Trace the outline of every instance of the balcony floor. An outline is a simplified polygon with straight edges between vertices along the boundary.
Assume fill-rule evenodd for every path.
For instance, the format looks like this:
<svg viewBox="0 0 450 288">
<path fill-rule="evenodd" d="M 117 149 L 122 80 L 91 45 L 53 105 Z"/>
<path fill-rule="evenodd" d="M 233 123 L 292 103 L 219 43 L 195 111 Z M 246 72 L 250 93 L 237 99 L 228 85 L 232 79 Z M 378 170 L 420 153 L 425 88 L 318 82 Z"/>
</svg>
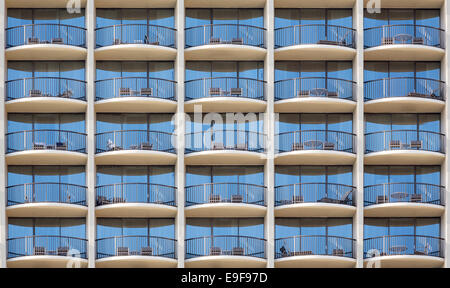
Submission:
<svg viewBox="0 0 450 288">
<path fill-rule="evenodd" d="M 364 163 L 368 165 L 438 165 L 442 164 L 445 158 L 445 154 L 437 152 L 424 151 L 416 150 L 392 150 L 388 151 L 383 151 L 370 153 L 366 154 L 364 159 Z"/>
<path fill-rule="evenodd" d="M 335 256 L 313 255 L 303 256 L 293 256 L 280 258 L 275 260 L 275 267 L 278 268 L 354 268 L 356 265 L 356 259 L 345 257 Z"/>
<path fill-rule="evenodd" d="M 186 101 L 184 106 L 187 113 L 194 112 L 195 106 L 200 104 L 203 112 L 254 112 L 265 112 L 267 103 L 266 101 L 254 99 L 239 97 L 207 97 L 199 99 L 191 100 Z"/>
<path fill-rule="evenodd" d="M 445 207 L 440 205 L 422 203 L 398 202 L 397 203 L 393 203 L 377 204 L 364 207 L 364 216 L 369 217 L 438 217 L 442 216 L 445 211 Z"/>
<path fill-rule="evenodd" d="M 118 203 L 116 204 L 112 204 L 97 206 L 95 212 L 97 217 L 108 217 L 131 218 L 137 217 L 142 218 L 153 218 L 151 217 L 168 218 L 175 217 L 177 212 L 177 207 L 167 205 L 147 203 Z"/>
<path fill-rule="evenodd" d="M 279 48 L 275 49 L 275 60 L 279 61 L 282 60 L 319 60 L 323 61 L 328 60 L 352 60 L 356 55 L 356 49 L 335 45 L 313 44 L 303 44 L 301 45 L 296 45 Z"/>
<path fill-rule="evenodd" d="M 14 113 L 76 113 L 85 112 L 87 108 L 87 102 L 82 100 L 70 99 L 58 97 L 26 97 L 5 102 L 5 107 L 7 112 Z"/>
<path fill-rule="evenodd" d="M 108 112 L 115 113 L 113 112 L 122 113 L 165 113 L 175 113 L 177 106 L 177 102 L 171 100 L 148 97 L 121 97 L 117 98 L 107 99 L 96 101 L 95 104 L 95 111 L 101 113 Z"/>
<path fill-rule="evenodd" d="M 366 101 L 364 105 L 364 111 L 367 113 L 438 113 L 442 112 L 445 107 L 445 101 L 434 99 L 423 98 L 415 97 L 388 97 L 390 98 L 385 98 Z"/>
<path fill-rule="evenodd" d="M 190 206 L 185 208 L 185 217 L 223 217 L 225 218 L 230 217 L 264 217 L 266 213 L 266 207 L 258 205 L 241 203 L 243 204 L 235 203 L 210 203 L 206 204 L 201 204 Z"/>
<path fill-rule="evenodd" d="M 420 255 L 396 255 L 394 256 L 383 256 L 375 257 L 368 259 L 364 259 L 364 267 L 395 268 L 439 268 L 443 267 L 444 263 L 444 259 L 439 257 Z"/>
<path fill-rule="evenodd" d="M 77 152 L 56 150 L 28 150 L 6 154 L 5 158 L 8 165 L 85 165 L 87 161 L 87 154 Z"/>
<path fill-rule="evenodd" d="M 143 44 L 123 44 L 119 45 L 113 45 L 95 49 L 95 56 L 96 60 L 116 60 L 125 61 L 148 60 L 146 61 L 155 60 L 161 61 L 166 60 L 173 60 L 176 58 L 177 50 L 173 48 L 162 46 Z"/>
<path fill-rule="evenodd" d="M 354 101 L 344 99 L 311 97 L 303 97 L 299 98 L 294 98 L 277 101 L 275 101 L 274 105 L 275 112 L 280 113 L 350 113 L 354 111 L 356 107 L 356 102 Z"/>
<path fill-rule="evenodd" d="M 25 256 L 23 257 L 18 257 L 7 260 L 7 267 L 10 268 L 74 268 L 78 267 L 83 268 L 87 268 L 88 264 L 88 260 L 84 259 L 64 256 Z"/>
<path fill-rule="evenodd" d="M 190 259 L 185 261 L 185 268 L 265 268 L 267 264 L 267 260 L 261 258 L 246 256 L 230 256 L 203 256 Z"/>
<path fill-rule="evenodd" d="M 286 152 L 280 153 L 275 156 L 275 164 L 278 165 L 352 165 L 356 159 L 356 154 L 338 151 L 314 150 L 302 150 L 300 151 L 296 151 Z"/>
<path fill-rule="evenodd" d="M 177 268 L 177 260 L 175 259 L 163 257 L 153 256 L 115 256 L 113 257 L 108 257 L 96 260 L 96 267 L 99 268 Z"/>
<path fill-rule="evenodd" d="M 352 217 L 356 212 L 356 207 L 348 205 L 341 204 L 325 203 L 299 203 L 297 204 L 290 204 L 278 206 L 275 207 L 275 217 Z"/>
<path fill-rule="evenodd" d="M 67 45 L 55 44 L 35 44 L 31 45 L 24 45 L 10 48 L 6 49 L 6 57 L 8 61 L 15 60 L 71 60 L 85 60 L 87 56 L 87 49 L 85 48 Z"/>
<path fill-rule="evenodd" d="M 364 54 L 364 60 L 367 61 L 439 61 L 443 58 L 445 54 L 445 50 L 441 48 L 432 47 L 424 45 L 402 44 L 392 44 L 390 45 L 383 45 L 376 47 L 365 49 Z"/>
<path fill-rule="evenodd" d="M 157 151 L 143 150 L 123 150 L 119 151 L 113 151 L 100 153 L 96 154 L 95 159 L 97 165 L 171 165 L 175 164 L 177 158 L 177 154 Z"/>
<path fill-rule="evenodd" d="M 185 61 L 196 60 L 206 60 L 219 61 L 223 60 L 238 61 L 249 61 L 264 60 L 266 55 L 266 49 L 262 48 L 245 45 L 219 44 L 212 45 L 204 45 L 185 49 Z"/>
<path fill-rule="evenodd" d="M 38 203 L 32 203 L 20 204 L 6 207 L 6 212 L 8 217 L 86 217 L 88 209 L 86 206 L 71 204 L 63 203 L 59 203 L 42 202 Z"/>
</svg>

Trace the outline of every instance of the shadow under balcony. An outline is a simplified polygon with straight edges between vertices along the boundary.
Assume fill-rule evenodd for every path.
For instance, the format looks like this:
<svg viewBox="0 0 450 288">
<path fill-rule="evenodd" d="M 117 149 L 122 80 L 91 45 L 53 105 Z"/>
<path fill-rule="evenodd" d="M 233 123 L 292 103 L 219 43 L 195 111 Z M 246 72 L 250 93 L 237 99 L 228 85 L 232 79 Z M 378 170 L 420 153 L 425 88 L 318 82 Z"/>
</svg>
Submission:
<svg viewBox="0 0 450 288">
<path fill-rule="evenodd" d="M 177 268 L 177 262 L 176 252 L 177 248 L 177 241 L 174 239 L 152 236 L 117 236 L 108 238 L 96 239 L 97 252 L 96 261 L 96 267 L 101 268 Z"/>
</svg>

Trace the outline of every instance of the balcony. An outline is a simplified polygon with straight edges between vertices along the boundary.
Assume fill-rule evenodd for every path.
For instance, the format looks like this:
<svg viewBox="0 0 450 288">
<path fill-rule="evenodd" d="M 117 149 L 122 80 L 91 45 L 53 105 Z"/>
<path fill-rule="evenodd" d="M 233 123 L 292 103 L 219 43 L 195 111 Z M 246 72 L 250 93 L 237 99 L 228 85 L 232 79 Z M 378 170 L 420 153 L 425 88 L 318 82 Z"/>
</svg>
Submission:
<svg viewBox="0 0 450 288">
<path fill-rule="evenodd" d="M 307 130 L 303 131 L 286 132 L 276 135 L 278 148 L 278 153 L 275 157 L 275 165 L 349 165 L 353 164 L 356 158 L 355 151 L 355 134 L 346 132 L 326 130 Z"/>
<path fill-rule="evenodd" d="M 352 81 L 342 79 L 319 77 L 304 77 L 278 81 L 275 82 L 275 112 L 284 113 L 298 113 L 302 112 L 311 113 L 344 113 L 353 112 L 356 107 L 354 92 L 356 87 L 356 83 Z"/>
<path fill-rule="evenodd" d="M 61 24 L 29 24 L 6 29 L 6 56 L 8 60 L 84 60 L 87 54 L 86 45 L 86 29 L 79 27 Z"/>
<path fill-rule="evenodd" d="M 378 61 L 382 60 L 397 61 L 440 61 L 443 57 L 445 53 L 444 47 L 445 39 L 445 35 L 443 29 L 419 25 L 403 24 L 397 25 L 388 25 L 365 29 L 364 33 L 365 41 L 365 49 L 364 57 L 366 61 Z"/>
<path fill-rule="evenodd" d="M 299 235 L 285 238 L 275 239 L 275 267 L 280 268 L 353 268 L 356 264 L 356 260 L 353 252 L 355 244 L 355 239 L 336 236 L 326 236 L 322 235 L 314 236 Z"/>
<path fill-rule="evenodd" d="M 177 251 L 177 241 L 173 239 L 151 236 L 117 236 L 115 237 L 104 238 L 96 240 L 97 254 L 96 267 L 101 268 L 176 268 L 177 264 L 176 249 Z"/>
<path fill-rule="evenodd" d="M 266 88 L 266 81 L 248 78 L 228 77 L 217 77 L 215 78 L 208 78 L 186 81 L 185 86 L 186 99 L 185 108 L 185 112 L 194 112 L 194 105 L 202 105 L 202 111 L 207 112 L 264 112 L 266 108 L 265 94 Z"/>
<path fill-rule="evenodd" d="M 95 106 L 96 112 L 130 112 L 143 113 L 166 112 L 175 112 L 177 106 L 176 99 L 177 83 L 172 80 L 161 79 L 157 78 L 137 77 L 123 77 L 96 81 L 96 101 Z"/>
<path fill-rule="evenodd" d="M 229 236 L 209 236 L 187 239 L 185 241 L 186 256 L 185 267 L 188 268 L 266 268 L 266 240 L 254 237 L 244 236 Z"/>
<path fill-rule="evenodd" d="M 435 132 L 416 130 L 394 130 L 392 131 L 384 131 L 369 133 L 365 135 L 366 151 L 365 164 L 374 165 L 437 165 L 442 163 L 445 157 L 445 135 Z"/>
<path fill-rule="evenodd" d="M 441 113 L 445 106 L 445 83 L 442 81 L 424 78 L 404 77 L 398 77 L 394 78 L 387 78 L 365 82 L 364 86 L 365 90 L 365 112 L 370 113 L 395 113 L 402 112 L 433 113 Z"/>
<path fill-rule="evenodd" d="M 86 98 L 86 82 L 81 80 L 52 77 L 35 77 L 6 81 L 6 108 L 8 112 L 20 112 L 33 113 L 37 112 L 44 113 L 57 113 L 62 112 L 68 113 L 85 112 L 87 107 Z"/>
<path fill-rule="evenodd" d="M 265 201 L 266 187 L 258 185 L 242 183 L 207 183 L 198 185 L 185 187 L 186 199 L 186 217 L 263 217 L 266 213 Z"/>
<path fill-rule="evenodd" d="M 98 186 L 96 188 L 96 213 L 97 217 L 118 217 L 122 218 L 137 217 L 143 217 L 147 218 L 152 217 L 174 217 L 176 214 L 176 187 L 158 184 L 144 183 L 120 183 Z"/>
<path fill-rule="evenodd" d="M 235 0 L 231 0 L 224 2 L 220 0 L 185 0 L 185 7 L 190 8 L 265 8 L 265 0 L 249 0 L 245 1 Z"/>
<path fill-rule="evenodd" d="M 356 187 L 341 184 L 327 183 L 301 183 L 297 184 L 284 185 L 275 187 L 275 217 L 350 217 L 354 215 L 356 211 L 355 204 L 353 200 L 353 195 L 356 191 Z"/>
<path fill-rule="evenodd" d="M 172 28 L 154 25 L 138 24 L 123 24 L 96 28 L 96 47 L 95 54 L 96 60 L 118 60 L 122 61 L 133 60 L 174 60 L 176 56 L 176 30 Z"/>
<path fill-rule="evenodd" d="M 266 53 L 266 45 L 265 41 L 266 28 L 247 25 L 233 24 L 212 24 L 210 25 L 198 26 L 185 29 L 186 46 L 185 55 L 185 60 L 231 60 L 236 61 L 243 60 L 247 61 L 258 60 L 264 60 Z"/>
<path fill-rule="evenodd" d="M 87 258 L 87 240 L 79 238 L 62 236 L 29 236 L 25 237 L 7 239 L 8 258 L 7 263 L 7 268 L 74 268 L 87 267 L 88 263 Z"/>
<path fill-rule="evenodd" d="M 14 132 L 6 134 L 7 149 L 6 154 L 6 161 L 8 165 L 83 165 L 87 162 L 86 147 L 86 134 L 63 130 L 57 130 L 44 129 L 40 130 L 34 130 Z"/>
<path fill-rule="evenodd" d="M 7 187 L 7 213 L 8 217 L 85 217 L 87 214 L 86 193 L 87 187 L 75 184 L 59 183 L 26 183 Z"/>
<path fill-rule="evenodd" d="M 387 183 L 383 184 L 378 184 L 364 187 L 364 204 L 365 208 L 364 213 L 366 217 L 440 217 L 444 212 L 444 199 L 445 191 L 444 187 L 438 185 L 422 183 Z"/>
<path fill-rule="evenodd" d="M 100 133 L 96 135 L 97 150 L 96 151 L 96 165 L 173 165 L 176 161 L 175 149 L 173 145 L 177 141 L 173 133 L 154 131 L 140 130 L 122 130 Z"/>
<path fill-rule="evenodd" d="M 352 60 L 356 54 L 355 45 L 355 30 L 351 28 L 340 26 L 321 24 L 310 24 L 306 25 L 299 25 L 280 28 L 275 29 L 275 60 Z"/>
<path fill-rule="evenodd" d="M 433 268 L 442 267 L 444 263 L 444 239 L 430 236 L 408 235 L 396 235 L 394 236 L 385 236 L 370 238 L 364 240 L 364 266 L 369 267 L 394 268 Z"/>
</svg>

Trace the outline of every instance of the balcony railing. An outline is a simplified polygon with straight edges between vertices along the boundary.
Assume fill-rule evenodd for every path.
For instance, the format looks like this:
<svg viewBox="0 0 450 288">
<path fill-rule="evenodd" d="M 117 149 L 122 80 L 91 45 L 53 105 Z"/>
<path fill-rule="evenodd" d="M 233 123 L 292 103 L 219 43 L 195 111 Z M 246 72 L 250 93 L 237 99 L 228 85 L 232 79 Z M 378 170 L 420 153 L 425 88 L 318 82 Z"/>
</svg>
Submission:
<svg viewBox="0 0 450 288">
<path fill-rule="evenodd" d="M 311 44 L 334 45 L 346 47 L 355 48 L 355 29 L 347 27 L 322 24 L 309 24 L 305 25 L 299 25 L 279 28 L 275 29 L 275 48 L 279 48 L 297 45 Z"/>
<path fill-rule="evenodd" d="M 87 240 L 80 238 L 61 236 L 28 236 L 24 237 L 7 239 L 8 251 L 8 257 L 9 259 L 17 257 L 32 256 L 66 256 L 87 259 Z"/>
<path fill-rule="evenodd" d="M 86 134 L 77 132 L 62 130 L 51 130 L 44 129 L 40 130 L 34 130 L 14 132 L 6 134 L 7 148 L 7 153 L 31 150 L 51 150 L 68 151 L 86 153 Z"/>
<path fill-rule="evenodd" d="M 300 183 L 296 184 L 292 184 L 279 186 L 275 187 L 275 206 L 306 203 L 327 203 L 349 205 L 354 206 L 353 197 L 356 188 L 352 186 L 342 184 L 326 183 Z"/>
<path fill-rule="evenodd" d="M 445 144 L 444 146 L 445 137 L 443 134 L 435 132 L 416 130 L 394 130 L 392 131 L 384 131 L 369 133 L 365 135 L 366 153 L 394 150 L 408 150 L 425 151 L 445 153 Z"/>
<path fill-rule="evenodd" d="M 265 135 L 257 132 L 240 130 L 216 130 L 212 131 L 205 131 L 186 134 L 186 153 L 190 153 L 203 151 L 224 150 L 246 151 L 253 152 L 264 152 L 265 148 Z"/>
<path fill-rule="evenodd" d="M 277 259 L 286 257 L 315 255 L 324 256 L 333 256 L 355 258 L 354 253 L 355 240 L 350 238 L 335 236 L 316 235 L 312 236 L 308 235 L 301 235 L 295 236 L 277 239 L 275 241 L 275 258 Z"/>
<path fill-rule="evenodd" d="M 256 79 L 232 77 L 216 77 L 214 78 L 206 78 L 186 81 L 185 86 L 186 100 L 190 100 L 213 97 L 239 97 L 251 99 L 265 100 L 265 88 L 266 84 L 265 81 Z"/>
<path fill-rule="evenodd" d="M 96 44 L 97 48 L 115 45 L 128 44 L 138 44 L 155 45 L 167 47 L 176 48 L 176 29 L 162 26 L 141 24 L 121 24 L 98 28 L 96 30 Z"/>
<path fill-rule="evenodd" d="M 355 134 L 346 132 L 326 130 L 308 130 L 302 131 L 286 132 L 276 135 L 279 153 L 285 152 L 309 150 L 343 151 L 344 152 L 355 153 Z"/>
<path fill-rule="evenodd" d="M 61 24 L 29 24 L 20 26 L 8 28 L 6 30 L 6 48 L 10 48 L 24 45 L 43 44 L 60 44 L 86 48 L 86 30 L 85 28 Z"/>
<path fill-rule="evenodd" d="M 379 204 L 404 202 L 431 204 L 440 205 L 444 205 L 443 201 L 445 193 L 444 187 L 439 185 L 422 183 L 386 183 L 382 184 L 378 184 L 364 187 L 364 206 L 367 206 Z"/>
<path fill-rule="evenodd" d="M 111 151 L 132 150 L 160 151 L 161 152 L 175 153 L 175 149 L 173 145 L 172 141 L 176 141 L 174 134 L 166 132 L 139 130 L 124 130 L 120 131 L 115 131 L 100 133 L 96 135 L 97 153 L 107 152 Z"/>
<path fill-rule="evenodd" d="M 18 204 L 41 203 L 49 202 L 54 203 L 60 203 L 80 205 L 86 206 L 86 186 L 76 185 L 78 184 L 58 183 L 26 183 L 24 184 L 13 185 L 7 187 L 8 199 L 8 206 L 18 205 Z"/>
<path fill-rule="evenodd" d="M 116 236 L 96 240 L 97 248 L 97 259 L 100 259 L 108 257 L 121 256 L 147 256 L 164 257 L 174 259 L 176 259 L 177 241 L 174 239 L 152 236 Z"/>
<path fill-rule="evenodd" d="M 427 256 L 444 257 L 444 239 L 438 237 L 417 235 L 394 235 L 390 236 L 383 236 L 365 239 L 364 242 L 364 258 L 368 258 L 380 256 L 409 255 L 420 255 Z"/>
<path fill-rule="evenodd" d="M 364 86 L 365 88 L 365 101 L 367 101 L 385 98 L 398 97 L 415 97 L 432 99 L 444 101 L 445 99 L 445 83 L 442 81 L 433 79 L 409 77 L 398 77 L 394 78 L 387 78 L 369 81 L 365 82 Z"/>
<path fill-rule="evenodd" d="M 7 101 L 25 98 L 40 97 L 54 97 L 71 99 L 82 100 L 86 101 L 86 82 L 81 80 L 53 77 L 36 77 L 32 78 L 27 78 L 7 81 L 6 84 Z"/>
<path fill-rule="evenodd" d="M 304 78 L 297 78 L 278 81 L 275 82 L 275 101 L 296 98 L 314 97 L 344 99 L 349 100 L 355 100 L 354 94 L 356 83 L 349 80 L 321 77 L 308 77 Z"/>
<path fill-rule="evenodd" d="M 101 100 L 126 97 L 150 97 L 169 100 L 176 100 L 176 81 L 156 78 L 138 77 L 123 77 L 117 78 L 96 81 L 96 101 Z"/>
<path fill-rule="evenodd" d="M 202 204 L 215 203 L 251 204 L 265 206 L 265 199 L 266 189 L 264 186 L 244 183 L 206 183 L 198 185 L 190 186 L 185 188 L 186 196 L 186 206 L 190 206 Z"/>
<path fill-rule="evenodd" d="M 262 258 L 266 258 L 266 240 L 254 237 L 244 236 L 233 236 L 208 236 L 186 239 L 185 244 L 186 248 L 186 259 L 205 256 L 223 256 L 227 255 L 232 256 L 242 256 Z"/>
<path fill-rule="evenodd" d="M 365 44 L 365 48 L 370 48 L 383 45 L 402 44 L 408 44 L 423 45 L 441 48 L 445 48 L 445 33 L 442 29 L 433 27 L 409 24 L 398 24 L 396 25 L 388 25 L 365 29 L 364 34 Z"/>
<path fill-rule="evenodd" d="M 97 201 L 97 206 L 122 203 L 147 203 L 167 205 L 172 206 L 176 206 L 176 187 L 161 184 L 143 183 L 118 183 L 116 184 L 103 185 L 96 187 Z"/>
<path fill-rule="evenodd" d="M 266 30 L 265 28 L 247 25 L 235 24 L 212 24 L 208 25 L 185 28 L 186 48 L 195 47 L 205 45 L 230 44 L 235 45 L 245 45 L 263 48 L 266 48 L 265 38 Z"/>
</svg>

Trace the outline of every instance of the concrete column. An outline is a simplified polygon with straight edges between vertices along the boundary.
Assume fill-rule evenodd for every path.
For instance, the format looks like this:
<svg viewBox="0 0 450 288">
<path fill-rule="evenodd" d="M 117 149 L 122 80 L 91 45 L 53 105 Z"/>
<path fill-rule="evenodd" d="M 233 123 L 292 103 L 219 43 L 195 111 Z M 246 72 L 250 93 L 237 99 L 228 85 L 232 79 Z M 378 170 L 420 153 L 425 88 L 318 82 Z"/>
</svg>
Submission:
<svg viewBox="0 0 450 288">
<path fill-rule="evenodd" d="M 5 110 L 5 85 L 7 66 L 7 62 L 5 56 L 5 29 L 7 25 L 7 12 L 5 0 L 0 0 L 0 43 L 3 43 L 0 47 L 0 70 L 0 117 L 1 121 L 0 126 L 0 144 L 0 167 L 4 167 L 0 171 L 0 245 L 0 268 L 6 268 L 7 246 L 7 230 L 6 207 L 6 200 L 7 198 L 6 191 L 7 181 L 6 183 L 7 168 L 5 160 L 5 153 L 6 149 L 5 144 L 6 142 L 5 137 L 7 130 L 7 114 Z"/>
</svg>

